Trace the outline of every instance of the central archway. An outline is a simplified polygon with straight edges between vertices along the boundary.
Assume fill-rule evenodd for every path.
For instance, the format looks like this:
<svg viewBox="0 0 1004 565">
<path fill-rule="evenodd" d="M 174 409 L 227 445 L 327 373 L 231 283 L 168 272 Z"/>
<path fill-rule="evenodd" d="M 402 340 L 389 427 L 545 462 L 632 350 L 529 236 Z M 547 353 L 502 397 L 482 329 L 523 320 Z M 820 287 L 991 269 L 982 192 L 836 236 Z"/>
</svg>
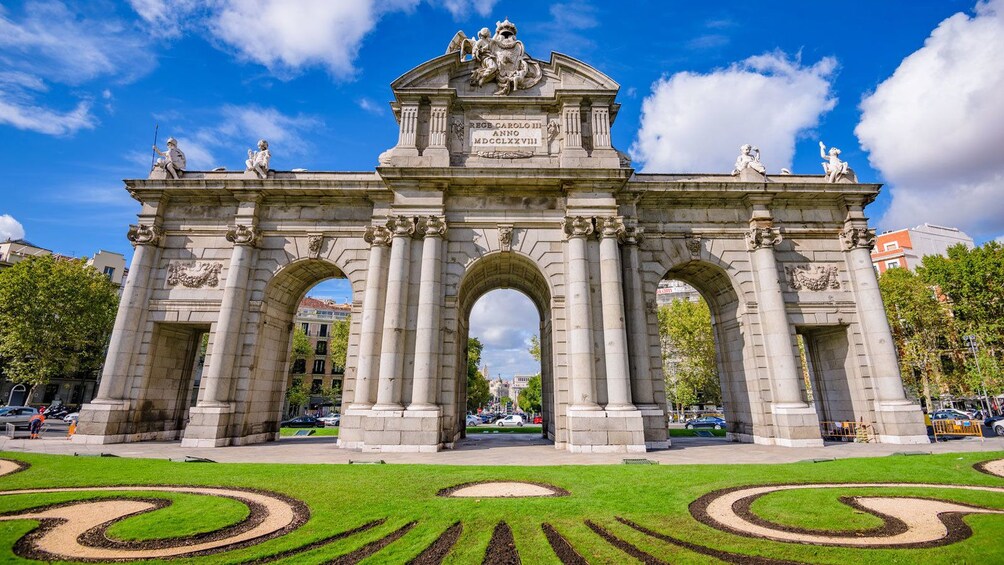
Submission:
<svg viewBox="0 0 1004 565">
<path fill-rule="evenodd" d="M 536 308 L 540 317 L 540 330 L 542 402 L 542 437 L 555 441 L 555 422 L 554 367 L 552 349 L 551 291 L 546 279 L 536 265 L 526 257 L 516 252 L 499 252 L 483 256 L 469 267 L 458 288 L 457 303 L 459 316 L 458 325 L 458 343 L 464 345 L 458 348 L 456 379 L 456 412 L 458 416 L 450 433 L 455 439 L 465 436 L 467 350 L 466 345 L 469 336 L 470 316 L 475 303 L 488 292 L 499 289 L 514 289 L 528 296 Z"/>
</svg>

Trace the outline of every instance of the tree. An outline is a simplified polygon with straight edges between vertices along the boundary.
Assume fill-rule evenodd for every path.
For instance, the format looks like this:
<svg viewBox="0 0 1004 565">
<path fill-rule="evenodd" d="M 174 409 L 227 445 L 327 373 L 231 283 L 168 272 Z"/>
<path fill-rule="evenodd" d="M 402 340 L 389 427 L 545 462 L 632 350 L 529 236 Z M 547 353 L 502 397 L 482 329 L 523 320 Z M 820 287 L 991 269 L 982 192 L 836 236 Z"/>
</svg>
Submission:
<svg viewBox="0 0 1004 565">
<path fill-rule="evenodd" d="M 303 386 L 303 382 L 301 378 L 294 378 L 291 386 L 287 389 L 285 394 L 289 408 L 290 415 L 296 413 L 298 409 L 307 405 L 310 398 L 309 390 Z"/>
<path fill-rule="evenodd" d="M 48 383 L 52 378 L 97 370 L 103 362 L 105 350 L 114 324 L 118 301 L 117 290 L 108 277 L 87 266 L 83 260 L 68 260 L 47 255 L 25 259 L 0 272 L 0 356 L 6 377 L 12 381 L 34 387 Z"/>
<path fill-rule="evenodd" d="M 346 365 L 350 325 L 350 318 L 344 318 L 346 319 L 334 321 L 331 327 L 331 332 L 329 342 L 329 352 L 332 364 L 344 368 Z"/>
<path fill-rule="evenodd" d="M 943 356 L 951 354 L 952 346 L 957 339 L 954 321 L 947 306 L 939 300 L 933 288 L 908 269 L 889 269 L 879 279 L 879 286 L 885 306 L 888 320 L 899 355 L 902 376 L 905 385 L 916 394 L 923 397 L 929 410 L 933 407 L 932 398 L 935 392 L 946 391 L 951 388 L 943 367 Z"/>
<path fill-rule="evenodd" d="M 533 358 L 539 363 L 541 360 L 541 349 L 539 337 L 536 335 L 532 335 L 529 341 L 528 351 Z"/>
<path fill-rule="evenodd" d="M 660 306 L 658 312 L 667 394 L 672 403 L 681 409 L 700 401 L 711 404 L 721 404 L 721 392 L 715 357 L 714 340 L 709 306 L 702 298 L 695 302 L 687 300 L 675 300 L 669 305 Z"/>
<path fill-rule="evenodd" d="M 334 384 L 330 387 L 322 387 L 319 395 L 326 403 L 329 402 L 336 407 L 340 405 L 341 401 L 341 386 L 337 384 Z"/>
<path fill-rule="evenodd" d="M 475 411 L 486 403 L 490 397 L 489 384 L 486 377 L 482 374 L 478 368 L 481 362 L 481 355 L 483 346 L 478 338 L 469 338 L 467 352 L 467 407 L 469 411 Z"/>
<path fill-rule="evenodd" d="M 542 396 L 541 375 L 536 375 L 529 380 L 527 387 L 520 391 L 518 398 L 518 404 L 521 410 L 526 413 L 535 413 L 540 412 L 542 405 Z"/>
<path fill-rule="evenodd" d="M 313 348 L 309 338 L 305 333 L 301 327 L 295 327 L 293 334 L 291 351 L 293 359 L 304 359 L 313 353 Z"/>
</svg>

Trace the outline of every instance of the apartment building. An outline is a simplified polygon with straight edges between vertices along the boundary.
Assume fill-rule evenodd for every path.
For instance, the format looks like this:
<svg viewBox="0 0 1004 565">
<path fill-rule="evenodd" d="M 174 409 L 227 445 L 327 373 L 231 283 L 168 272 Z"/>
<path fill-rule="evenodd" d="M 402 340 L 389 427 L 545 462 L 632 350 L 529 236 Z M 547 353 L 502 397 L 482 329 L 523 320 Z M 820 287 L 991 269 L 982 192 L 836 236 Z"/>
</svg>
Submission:
<svg viewBox="0 0 1004 565">
<path fill-rule="evenodd" d="M 914 270 L 921 262 L 923 257 L 929 255 L 947 255 L 948 248 L 961 243 L 970 248 L 974 248 L 974 240 L 958 228 L 946 227 L 926 223 L 920 226 L 886 232 L 876 236 L 876 245 L 871 254 L 873 266 L 880 275 L 890 268 L 903 268 Z"/>
</svg>

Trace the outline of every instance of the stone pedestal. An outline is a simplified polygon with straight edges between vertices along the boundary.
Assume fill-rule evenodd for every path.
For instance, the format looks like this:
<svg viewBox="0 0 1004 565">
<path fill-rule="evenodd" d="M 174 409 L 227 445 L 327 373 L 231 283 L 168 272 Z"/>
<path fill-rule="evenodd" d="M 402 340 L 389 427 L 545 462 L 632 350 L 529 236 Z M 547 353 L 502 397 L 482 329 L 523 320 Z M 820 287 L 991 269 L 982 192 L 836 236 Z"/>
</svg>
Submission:
<svg viewBox="0 0 1004 565">
<path fill-rule="evenodd" d="M 754 443 L 760 443 L 771 444 L 788 447 L 823 447 L 820 431 L 818 417 L 814 407 L 805 405 L 787 406 L 775 406 L 771 408 L 775 425 L 775 437 L 770 441 L 763 441 L 767 438 L 754 437 Z"/>
<path fill-rule="evenodd" d="M 371 410 L 362 420 L 361 440 L 349 438 L 343 445 L 341 437 L 339 443 L 344 448 L 355 448 L 365 452 L 437 452 L 443 449 L 440 437 L 442 411 L 437 408 L 429 410 Z"/>
<path fill-rule="evenodd" d="M 108 444 L 125 442 L 130 440 L 127 433 L 130 414 L 130 402 L 126 400 L 119 401 L 113 400 L 96 400 L 83 406 L 78 423 L 77 433 L 72 436 L 71 440 L 76 443 L 87 444 Z"/>
<path fill-rule="evenodd" d="M 646 444 L 643 417 L 639 410 L 595 411 L 580 411 L 570 410 L 567 415 L 568 429 L 568 450 L 574 453 L 646 453 Z"/>
<path fill-rule="evenodd" d="M 668 434 L 668 430 L 665 412 L 654 404 L 653 406 L 639 406 L 638 409 L 641 415 L 644 427 L 645 445 L 647 449 L 665 449 L 670 447 L 672 442 Z"/>
<path fill-rule="evenodd" d="M 923 414 L 918 405 L 910 403 L 892 404 L 879 402 L 874 409 L 877 417 L 876 428 L 876 434 L 880 443 L 903 444 L 926 444 L 930 443 Z"/>
<path fill-rule="evenodd" d="M 231 441 L 228 432 L 231 416 L 234 412 L 234 407 L 230 403 L 216 406 L 198 406 L 191 408 L 189 412 L 190 420 L 185 430 L 182 442 L 182 447 L 220 447 L 230 445 Z"/>
</svg>

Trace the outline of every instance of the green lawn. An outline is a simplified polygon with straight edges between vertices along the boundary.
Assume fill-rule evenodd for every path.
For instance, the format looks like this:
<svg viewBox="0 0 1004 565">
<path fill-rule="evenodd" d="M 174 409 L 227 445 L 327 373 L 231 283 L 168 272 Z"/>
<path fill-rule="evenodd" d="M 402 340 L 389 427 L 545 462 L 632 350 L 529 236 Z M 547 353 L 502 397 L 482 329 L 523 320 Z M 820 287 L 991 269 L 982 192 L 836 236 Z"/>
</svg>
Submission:
<svg viewBox="0 0 1004 565">
<path fill-rule="evenodd" d="M 284 428 L 286 427 L 280 429 L 280 436 L 283 437 L 295 436 L 297 431 L 304 430 L 310 430 L 314 432 L 310 437 L 316 437 L 320 436 L 331 437 L 337 437 L 339 432 L 339 427 L 309 428 Z"/>
<path fill-rule="evenodd" d="M 768 484 L 835 482 L 912 482 L 1004 487 L 1004 479 L 973 470 L 973 463 L 1004 457 L 1004 452 L 873 458 L 777 465 L 627 465 L 550 467 L 401 465 L 211 464 L 144 459 L 73 457 L 4 452 L 0 457 L 27 463 L 30 468 L 0 478 L 0 516 L 39 507 L 95 498 L 170 499 L 170 506 L 123 519 L 107 530 L 112 540 L 157 540 L 212 531 L 245 518 L 248 509 L 234 500 L 197 495 L 146 491 L 142 493 L 78 492 L 15 494 L 16 489 L 134 485 L 196 485 L 245 488 L 280 494 L 304 502 L 311 516 L 302 526 L 280 537 L 215 555 L 174 559 L 170 563 L 241 563 L 285 552 L 275 563 L 323 563 L 356 551 L 395 532 L 404 533 L 370 556 L 366 563 L 405 563 L 419 554 L 454 524 L 460 521 L 464 529 L 443 563 L 481 563 L 496 524 L 504 520 L 511 528 L 522 563 L 558 563 L 541 526 L 547 522 L 581 554 L 594 563 L 631 563 L 631 558 L 587 526 L 587 520 L 642 551 L 672 563 L 707 563 L 713 560 L 694 549 L 649 537 L 615 520 L 619 517 L 690 544 L 738 554 L 810 563 L 1004 563 L 1004 515 L 972 515 L 965 518 L 973 536 L 943 546 L 912 549 L 860 549 L 778 542 L 741 536 L 707 526 L 691 516 L 689 505 L 704 494 L 731 487 Z M 867 529 L 881 525 L 880 519 L 840 503 L 841 495 L 918 496 L 1004 510 L 1004 493 L 922 488 L 866 488 L 850 486 L 837 488 L 779 492 L 765 495 L 749 507 L 759 518 L 794 527 L 834 530 Z M 527 499 L 452 499 L 435 496 L 439 490 L 463 483 L 485 480 L 520 480 L 548 483 L 570 491 L 566 497 Z M 0 521 L 0 563 L 29 563 L 12 552 L 16 542 L 35 528 L 36 520 Z M 336 539 L 330 537 L 377 520 L 384 520 L 368 529 Z"/>
<path fill-rule="evenodd" d="M 669 431 L 669 437 L 698 437 L 698 430 L 690 429 L 681 429 L 671 428 Z M 709 432 L 716 437 L 725 437 L 726 433 L 726 430 L 705 429 L 701 429 L 700 432 Z"/>
</svg>

